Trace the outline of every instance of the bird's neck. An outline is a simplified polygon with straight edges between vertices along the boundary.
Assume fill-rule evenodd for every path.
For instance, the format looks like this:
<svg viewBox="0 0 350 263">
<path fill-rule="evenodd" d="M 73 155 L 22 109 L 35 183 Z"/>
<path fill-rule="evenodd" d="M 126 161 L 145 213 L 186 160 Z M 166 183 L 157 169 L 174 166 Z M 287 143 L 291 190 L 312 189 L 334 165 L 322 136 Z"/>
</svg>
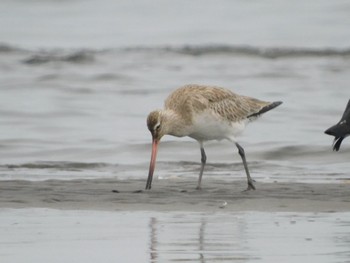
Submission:
<svg viewBox="0 0 350 263">
<path fill-rule="evenodd" d="M 178 137 L 188 136 L 191 132 L 190 130 L 191 126 L 187 123 L 185 119 L 181 118 L 175 111 L 171 110 L 163 110 L 162 113 L 163 118 L 163 122 L 166 128 L 166 134 Z"/>
</svg>

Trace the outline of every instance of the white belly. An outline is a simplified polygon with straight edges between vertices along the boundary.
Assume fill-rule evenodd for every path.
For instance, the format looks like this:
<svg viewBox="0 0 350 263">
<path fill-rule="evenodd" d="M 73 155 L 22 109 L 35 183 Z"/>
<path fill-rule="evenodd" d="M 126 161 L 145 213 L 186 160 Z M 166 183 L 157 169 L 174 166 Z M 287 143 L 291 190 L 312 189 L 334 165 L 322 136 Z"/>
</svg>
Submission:
<svg viewBox="0 0 350 263">
<path fill-rule="evenodd" d="M 213 140 L 218 140 L 227 139 L 235 142 L 235 137 L 239 135 L 244 129 L 248 121 L 249 120 L 245 120 L 238 122 L 231 122 L 222 120 L 219 116 L 208 114 L 200 114 L 202 115 L 197 115 L 193 122 L 192 131 L 188 136 L 200 141 Z"/>
</svg>

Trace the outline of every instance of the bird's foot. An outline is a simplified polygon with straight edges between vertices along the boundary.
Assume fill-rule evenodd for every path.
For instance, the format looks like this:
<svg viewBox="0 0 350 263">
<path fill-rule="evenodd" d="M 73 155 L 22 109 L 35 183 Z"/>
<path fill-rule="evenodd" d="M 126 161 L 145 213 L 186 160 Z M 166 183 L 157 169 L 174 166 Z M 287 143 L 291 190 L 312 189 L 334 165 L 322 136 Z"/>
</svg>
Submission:
<svg viewBox="0 0 350 263">
<path fill-rule="evenodd" d="M 256 189 L 253 183 L 253 179 L 252 181 L 248 181 L 248 186 L 246 190 L 244 191 L 256 190 Z"/>
<path fill-rule="evenodd" d="M 201 186 L 198 185 L 196 188 L 196 190 L 202 190 Z"/>
</svg>

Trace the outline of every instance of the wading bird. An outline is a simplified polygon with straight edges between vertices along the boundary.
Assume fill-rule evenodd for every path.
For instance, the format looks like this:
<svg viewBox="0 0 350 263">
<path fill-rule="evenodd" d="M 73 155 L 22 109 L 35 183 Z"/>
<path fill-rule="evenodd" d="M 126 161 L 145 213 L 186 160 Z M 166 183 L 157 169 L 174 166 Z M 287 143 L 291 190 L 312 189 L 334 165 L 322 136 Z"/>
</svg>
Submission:
<svg viewBox="0 0 350 263">
<path fill-rule="evenodd" d="M 335 137 L 333 144 L 333 150 L 335 151 L 339 151 L 340 147 L 341 144 L 344 138 L 350 135 L 350 100 L 349 100 L 342 117 L 340 121 L 335 125 L 326 130 L 325 133 L 332 136 L 336 136 Z"/>
<path fill-rule="evenodd" d="M 274 102 L 266 102 L 253 98 L 236 94 L 227 89 L 212 86 L 192 85 L 186 85 L 174 91 L 166 100 L 164 109 L 152 111 L 148 116 L 147 121 L 147 125 L 152 135 L 152 150 L 146 189 L 151 189 L 152 180 L 155 167 L 158 146 L 161 139 L 164 135 L 170 135 L 178 137 L 188 136 L 198 141 L 200 145 L 201 159 L 201 165 L 198 182 L 197 189 L 201 189 L 201 182 L 204 169 L 206 162 L 206 156 L 203 144 L 203 141 L 227 139 L 235 144 L 242 159 L 248 182 L 248 190 L 256 188 L 250 175 L 243 147 L 240 146 L 236 140 L 236 136 L 240 134 L 248 123 L 258 117 L 262 114 L 280 105 L 282 102 L 278 101 Z"/>
</svg>

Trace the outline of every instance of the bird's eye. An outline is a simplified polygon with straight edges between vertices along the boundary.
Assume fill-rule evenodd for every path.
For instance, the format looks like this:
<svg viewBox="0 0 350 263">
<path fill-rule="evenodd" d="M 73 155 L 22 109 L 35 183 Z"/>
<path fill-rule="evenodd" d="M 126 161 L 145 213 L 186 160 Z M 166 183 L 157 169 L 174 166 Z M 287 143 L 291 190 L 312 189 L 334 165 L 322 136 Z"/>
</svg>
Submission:
<svg viewBox="0 0 350 263">
<path fill-rule="evenodd" d="M 160 124 L 159 123 L 155 125 L 154 129 L 155 131 L 159 131 L 160 129 Z"/>
</svg>

